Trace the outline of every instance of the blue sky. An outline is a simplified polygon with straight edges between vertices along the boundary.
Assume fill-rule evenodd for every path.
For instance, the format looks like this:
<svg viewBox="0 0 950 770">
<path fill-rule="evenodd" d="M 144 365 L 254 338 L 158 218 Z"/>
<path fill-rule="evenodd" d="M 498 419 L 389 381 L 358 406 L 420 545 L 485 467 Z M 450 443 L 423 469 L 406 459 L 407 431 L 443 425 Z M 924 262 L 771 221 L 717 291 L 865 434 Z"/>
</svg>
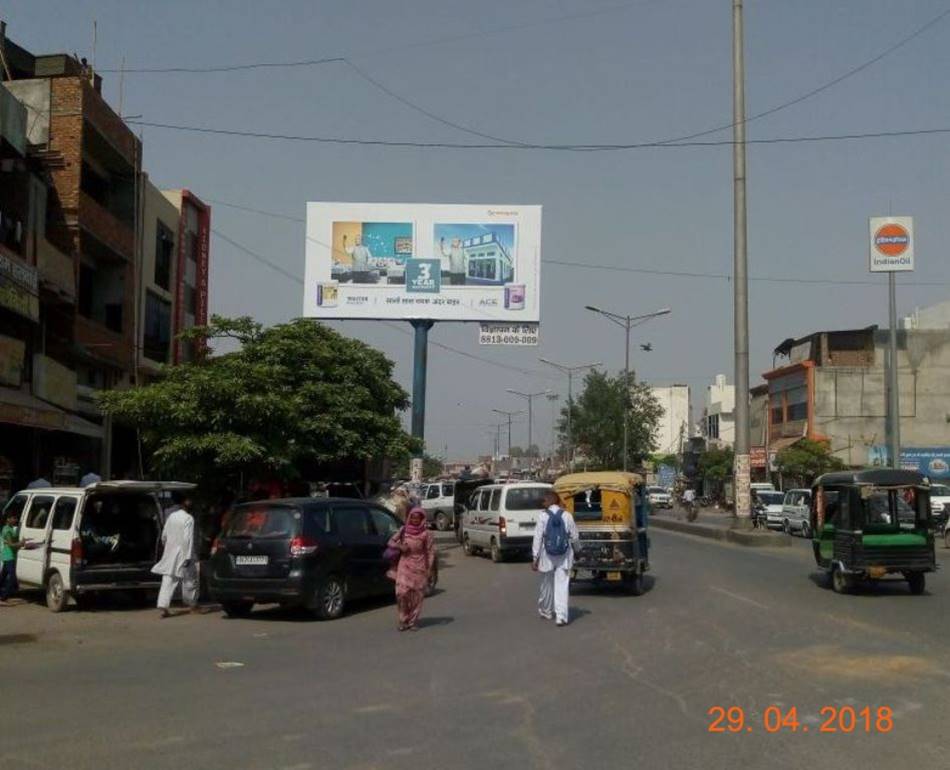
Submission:
<svg viewBox="0 0 950 770">
<path fill-rule="evenodd" d="M 483 0 L 307 2 L 111 2 L 14 0 L 3 5 L 10 37 L 34 51 L 68 51 L 91 57 L 93 19 L 98 21 L 97 67 L 182 67 L 344 56 L 384 88 L 429 112 L 479 132 L 530 143 L 620 143 L 666 139 L 729 123 L 731 116 L 731 13 L 729 0 Z M 281 142 L 143 128 L 146 168 L 161 187 L 188 187 L 213 204 L 213 227 L 292 272 L 303 275 L 304 225 L 227 208 L 225 202 L 303 218 L 306 200 L 401 201 L 544 205 L 544 259 L 695 273 L 729 274 L 732 260 L 732 176 L 730 147 L 656 148 L 622 152 L 466 151 Z M 475 325 L 437 324 L 431 339 L 489 360 L 472 360 L 437 347 L 431 349 L 427 435 L 430 450 L 456 457 L 489 451 L 492 408 L 521 408 L 504 389 L 565 391 L 565 383 L 536 362 L 537 355 L 572 363 L 601 359 L 616 371 L 623 362 L 622 332 L 582 308 L 586 303 L 635 314 L 670 305 L 674 313 L 637 330 L 632 363 L 645 380 L 692 385 L 694 416 L 701 410 L 703 389 L 719 371 L 732 375 L 731 285 L 727 279 L 638 274 L 547 264 L 542 271 L 542 343 L 539 350 L 478 348 Z M 949 136 L 937 135 L 849 142 L 751 145 L 748 156 L 750 273 L 757 278 L 864 280 L 867 276 L 867 216 L 890 212 L 916 216 L 918 272 L 899 292 L 900 312 L 947 298 Z M 126 74 L 122 111 L 153 122 L 289 134 L 452 142 L 483 141 L 411 109 L 342 62 L 309 67 L 196 74 Z M 749 114 L 792 99 L 869 59 L 948 7 L 947 0 L 759 0 L 746 3 Z M 748 125 L 749 139 L 950 126 L 950 20 L 945 20 L 887 58 L 823 93 Z M 781 340 L 822 328 L 857 327 L 886 320 L 886 288 L 881 286 L 752 282 L 750 309 L 753 375 L 771 366 L 771 351 Z M 212 244 L 212 311 L 227 314 L 248 313 L 269 324 L 299 314 L 302 287 L 215 237 Z M 400 382 L 410 384 L 412 340 L 400 327 L 347 321 L 334 326 L 380 347 L 396 360 Z M 118 100 L 119 75 L 105 72 L 104 93 L 114 106 Z M 550 442 L 550 411 L 544 403 L 534 433 Z M 524 443 L 524 423 L 515 426 L 515 443 Z M 652 342 L 653 352 L 640 353 L 639 342 Z M 705 138 L 729 139 L 728 130 Z"/>
</svg>

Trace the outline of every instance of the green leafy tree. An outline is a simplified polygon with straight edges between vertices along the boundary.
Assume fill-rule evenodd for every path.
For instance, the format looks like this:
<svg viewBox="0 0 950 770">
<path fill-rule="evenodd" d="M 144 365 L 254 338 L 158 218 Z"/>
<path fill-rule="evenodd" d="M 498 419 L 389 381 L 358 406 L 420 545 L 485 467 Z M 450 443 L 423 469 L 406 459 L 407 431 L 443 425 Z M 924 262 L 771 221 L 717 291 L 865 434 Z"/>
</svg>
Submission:
<svg viewBox="0 0 950 770">
<path fill-rule="evenodd" d="M 620 469 L 623 465 L 623 431 L 625 399 L 629 398 L 628 427 L 628 468 L 636 465 L 656 449 L 656 430 L 664 410 L 645 383 L 637 383 L 631 378 L 626 388 L 623 373 L 615 377 L 603 372 L 594 370 L 585 375 L 583 392 L 570 405 L 562 408 L 558 428 L 561 441 L 566 442 L 568 407 L 571 411 L 574 441 L 590 459 L 592 465 L 605 469 Z"/>
<path fill-rule="evenodd" d="M 511 446 L 510 455 L 513 458 L 520 458 L 525 456 L 525 450 L 520 447 L 520 446 Z"/>
<path fill-rule="evenodd" d="M 711 448 L 699 456 L 699 466 L 700 474 L 707 480 L 720 484 L 726 479 L 733 475 L 734 453 L 733 448 Z"/>
<path fill-rule="evenodd" d="M 408 407 L 407 393 L 392 379 L 393 365 L 382 353 L 359 341 L 345 337 L 325 326 L 303 319 L 266 328 L 246 317 L 231 319 L 214 316 L 207 326 L 191 328 L 181 337 L 209 345 L 231 339 L 239 345 L 236 351 L 218 355 L 207 353 L 194 362 L 164 367 L 156 382 L 138 388 L 101 393 L 99 403 L 104 412 L 140 431 L 152 474 L 211 484 L 222 479 L 259 476 L 289 480 L 302 477 L 316 467 L 336 462 L 407 455 L 415 445 L 401 426 L 398 411 Z"/>
<path fill-rule="evenodd" d="M 819 476 L 824 473 L 845 468 L 844 463 L 832 454 L 828 442 L 803 438 L 794 444 L 779 451 L 776 457 L 776 467 L 785 479 L 795 479 L 800 485 L 809 485 Z"/>
<path fill-rule="evenodd" d="M 681 461 L 679 455 L 668 453 L 660 453 L 652 455 L 652 460 L 657 468 L 662 465 L 672 467 L 678 471 L 681 466 Z"/>
</svg>

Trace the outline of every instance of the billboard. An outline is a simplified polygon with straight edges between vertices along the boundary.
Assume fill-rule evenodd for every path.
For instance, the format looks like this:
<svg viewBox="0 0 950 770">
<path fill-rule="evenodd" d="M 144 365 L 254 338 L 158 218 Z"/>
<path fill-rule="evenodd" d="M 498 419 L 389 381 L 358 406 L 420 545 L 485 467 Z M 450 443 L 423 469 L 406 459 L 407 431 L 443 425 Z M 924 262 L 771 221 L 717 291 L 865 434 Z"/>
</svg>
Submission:
<svg viewBox="0 0 950 770">
<path fill-rule="evenodd" d="M 950 447 L 902 447 L 900 453 L 900 464 L 903 469 L 917 471 L 934 481 L 947 482 L 950 478 Z M 868 448 L 868 465 L 885 467 L 889 465 L 889 453 L 887 445 L 874 445 Z"/>
<path fill-rule="evenodd" d="M 914 251 L 913 218 L 906 216 L 889 216 L 887 217 L 872 217 L 869 221 L 870 253 L 870 272 L 914 271 Z"/>
<path fill-rule="evenodd" d="M 305 286 L 303 313 L 305 317 L 347 319 L 423 319 L 461 321 L 491 321 L 529 323 L 540 321 L 540 206 L 355 203 L 308 202 L 307 211 Z"/>
</svg>

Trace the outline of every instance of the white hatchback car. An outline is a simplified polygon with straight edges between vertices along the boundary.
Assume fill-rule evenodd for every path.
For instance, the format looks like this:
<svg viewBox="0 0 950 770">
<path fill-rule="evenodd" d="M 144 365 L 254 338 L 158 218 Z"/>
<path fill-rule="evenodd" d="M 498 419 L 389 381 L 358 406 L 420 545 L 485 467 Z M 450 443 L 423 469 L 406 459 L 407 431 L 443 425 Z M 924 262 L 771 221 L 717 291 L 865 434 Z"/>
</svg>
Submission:
<svg viewBox="0 0 950 770">
<path fill-rule="evenodd" d="M 781 529 L 783 525 L 783 507 L 785 496 L 783 492 L 773 490 L 757 490 L 754 494 L 756 501 L 755 513 L 760 524 L 763 524 L 769 528 Z"/>
</svg>

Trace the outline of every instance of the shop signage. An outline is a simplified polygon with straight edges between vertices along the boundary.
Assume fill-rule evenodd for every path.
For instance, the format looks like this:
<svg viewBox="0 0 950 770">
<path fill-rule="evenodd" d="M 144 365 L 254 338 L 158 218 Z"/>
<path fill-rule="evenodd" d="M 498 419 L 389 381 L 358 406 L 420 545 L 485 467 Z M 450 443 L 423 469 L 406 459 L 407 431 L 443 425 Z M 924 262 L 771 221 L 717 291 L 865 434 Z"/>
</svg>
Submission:
<svg viewBox="0 0 950 770">
<path fill-rule="evenodd" d="M 905 216 L 888 217 L 872 217 L 869 221 L 870 249 L 870 272 L 914 271 L 914 249 L 913 218 Z"/>
<path fill-rule="evenodd" d="M 35 268 L 14 257 L 9 256 L 0 249 L 0 306 L 4 307 L 28 318 L 33 321 L 39 321 L 38 278 L 38 274 Z"/>
<path fill-rule="evenodd" d="M 0 383 L 20 388 L 22 381 L 25 352 L 25 344 L 22 340 L 0 335 Z"/>
</svg>

